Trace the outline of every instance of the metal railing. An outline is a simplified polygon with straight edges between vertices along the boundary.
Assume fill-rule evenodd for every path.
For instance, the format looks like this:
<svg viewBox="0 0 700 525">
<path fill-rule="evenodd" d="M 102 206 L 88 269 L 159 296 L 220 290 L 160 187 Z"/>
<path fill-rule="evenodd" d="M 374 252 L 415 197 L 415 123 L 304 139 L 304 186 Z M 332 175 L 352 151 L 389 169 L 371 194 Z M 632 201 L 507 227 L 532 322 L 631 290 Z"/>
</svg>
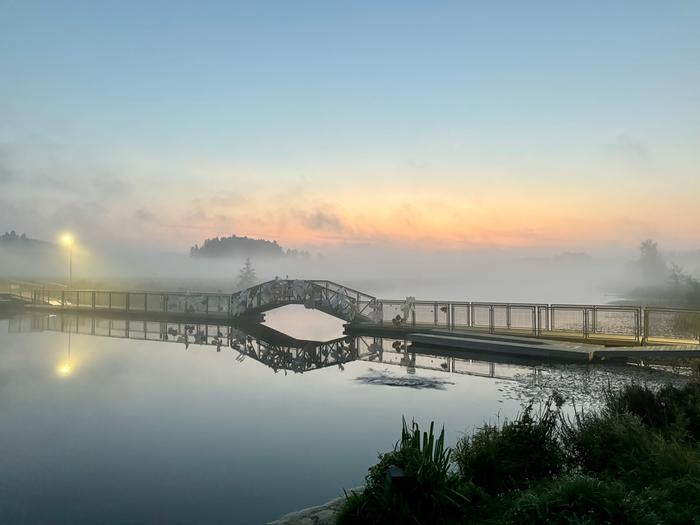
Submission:
<svg viewBox="0 0 700 525">
<path fill-rule="evenodd" d="M 378 299 L 377 304 L 381 312 L 379 324 L 400 327 L 423 327 L 442 328 L 450 330 L 475 329 L 494 334 L 498 333 L 580 340 L 589 340 L 593 342 L 616 342 L 638 344 L 698 344 L 700 340 L 700 311 L 666 308 L 631 306 L 519 303 L 502 303 L 438 301 L 408 301 Z"/>
<path fill-rule="evenodd" d="M 196 293 L 151 291 L 70 290 L 47 290 L 31 290 L 29 294 L 23 292 L 21 297 L 30 301 L 35 306 L 51 306 L 82 310 L 103 310 L 127 312 L 180 313 L 188 313 L 228 317 L 231 310 L 230 303 L 231 295 L 215 293 Z"/>
<path fill-rule="evenodd" d="M 600 342 L 618 342 L 626 344 L 697 344 L 700 340 L 700 311 L 672 308 L 629 306 L 449 301 L 413 301 L 380 299 L 330 281 L 318 280 L 273 280 L 232 294 L 143 291 L 12 289 L 9 294 L 36 306 L 54 307 L 66 310 L 190 314 L 219 319 L 233 319 L 242 315 L 264 311 L 288 304 L 300 304 L 326 312 L 358 325 L 386 325 L 400 327 L 429 327 L 453 330 L 474 329 L 488 332 Z"/>
<path fill-rule="evenodd" d="M 231 294 L 148 291 L 45 289 L 16 290 L 11 294 L 35 306 L 53 307 L 62 309 L 128 312 L 193 314 L 211 317 L 232 318 L 261 312 L 289 304 L 303 304 L 308 307 L 318 309 L 350 322 L 356 320 L 370 320 L 375 309 L 376 299 L 366 294 L 330 281 L 312 280 L 282 280 L 276 279 Z"/>
<path fill-rule="evenodd" d="M 232 316 L 264 311 L 288 304 L 302 304 L 309 308 L 318 309 L 347 321 L 364 320 L 370 320 L 368 309 L 377 302 L 374 297 L 330 281 L 312 280 L 283 280 L 275 279 L 235 293 L 231 297 Z"/>
</svg>

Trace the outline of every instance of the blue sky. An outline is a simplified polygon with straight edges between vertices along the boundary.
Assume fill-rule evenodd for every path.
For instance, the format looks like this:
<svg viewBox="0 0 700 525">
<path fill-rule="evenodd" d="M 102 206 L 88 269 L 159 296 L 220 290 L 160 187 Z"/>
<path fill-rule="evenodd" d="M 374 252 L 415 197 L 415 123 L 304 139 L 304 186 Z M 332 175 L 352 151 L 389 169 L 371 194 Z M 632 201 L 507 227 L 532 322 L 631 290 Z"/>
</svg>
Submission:
<svg viewBox="0 0 700 525">
<path fill-rule="evenodd" d="M 590 202 L 594 213 L 605 215 L 600 227 L 612 232 L 600 242 L 635 244 L 640 236 L 654 236 L 677 246 L 700 244 L 698 211 L 677 212 L 697 199 L 700 123 L 700 3 L 694 2 L 487 2 L 41 2 L 0 0 L 0 181 L 5 187 L 3 224 L 45 236 L 59 225 L 89 231 L 88 217 L 99 214 L 101 234 L 123 242 L 153 242 L 169 230 L 190 244 L 205 235 L 239 233 L 275 237 L 298 244 L 353 242 L 410 242 L 400 230 L 416 228 L 422 242 L 451 245 L 570 243 L 585 215 L 580 207 Z M 403 228 L 396 221 L 408 209 L 433 205 L 445 217 L 419 219 Z M 485 229 L 503 215 L 524 227 L 523 232 Z M 649 208 L 631 204 L 648 203 L 665 214 L 664 221 L 650 220 Z M 538 208 L 520 204 L 518 196 L 537 201 L 547 220 L 538 219 Z M 452 225 L 477 214 L 480 218 L 463 231 Z M 576 236 L 574 244 L 590 245 L 595 239 Z M 27 207 L 43 210 L 38 216 L 23 212 Z M 558 217 L 562 227 L 548 229 Z"/>
</svg>

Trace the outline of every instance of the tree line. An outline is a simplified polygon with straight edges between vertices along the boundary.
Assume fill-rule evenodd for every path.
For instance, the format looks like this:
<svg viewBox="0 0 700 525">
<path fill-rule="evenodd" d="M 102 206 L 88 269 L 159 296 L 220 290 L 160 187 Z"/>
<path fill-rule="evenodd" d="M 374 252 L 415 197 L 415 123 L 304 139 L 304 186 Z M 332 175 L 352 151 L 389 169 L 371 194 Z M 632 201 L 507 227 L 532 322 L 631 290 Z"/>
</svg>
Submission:
<svg viewBox="0 0 700 525">
<path fill-rule="evenodd" d="M 201 246 L 196 244 L 190 248 L 190 257 L 197 257 L 219 258 L 236 257 L 273 258 L 288 257 L 294 258 L 301 257 L 310 257 L 309 253 L 303 250 L 289 249 L 285 249 L 275 241 L 270 241 L 263 239 L 256 239 L 243 236 L 232 235 L 227 237 L 217 237 L 205 239 Z"/>
</svg>

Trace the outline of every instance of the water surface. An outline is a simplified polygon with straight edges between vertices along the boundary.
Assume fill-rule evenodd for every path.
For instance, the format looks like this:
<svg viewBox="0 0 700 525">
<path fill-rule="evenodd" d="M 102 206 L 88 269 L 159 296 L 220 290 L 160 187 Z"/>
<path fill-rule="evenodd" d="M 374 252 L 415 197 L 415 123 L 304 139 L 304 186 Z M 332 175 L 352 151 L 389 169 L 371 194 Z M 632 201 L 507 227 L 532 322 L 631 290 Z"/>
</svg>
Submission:
<svg viewBox="0 0 700 525">
<path fill-rule="evenodd" d="M 153 336 L 141 330 L 147 324 L 116 321 L 105 330 L 105 320 L 65 317 L 0 320 L 0 495 L 2 523 L 120 523 L 215 523 L 260 524 L 302 507 L 320 504 L 359 484 L 379 452 L 389 449 L 399 436 L 402 416 L 426 424 L 433 420 L 446 427 L 449 444 L 487 420 L 514 416 L 527 396 L 547 377 L 557 377 L 556 369 L 411 354 L 402 341 L 365 338 L 314 350 L 312 344 L 300 352 L 263 344 L 241 332 L 231 333 L 239 349 L 215 344 L 220 328 L 208 327 L 205 344 L 193 344 L 199 327 L 184 341 L 177 324 L 161 325 L 160 340 L 142 340 Z M 590 372 L 568 367 L 566 373 L 579 378 Z M 276 371 L 257 360 L 274 356 Z M 342 363 L 345 349 L 357 360 Z M 75 330 L 102 333 L 113 337 L 79 334 Z"/>
</svg>

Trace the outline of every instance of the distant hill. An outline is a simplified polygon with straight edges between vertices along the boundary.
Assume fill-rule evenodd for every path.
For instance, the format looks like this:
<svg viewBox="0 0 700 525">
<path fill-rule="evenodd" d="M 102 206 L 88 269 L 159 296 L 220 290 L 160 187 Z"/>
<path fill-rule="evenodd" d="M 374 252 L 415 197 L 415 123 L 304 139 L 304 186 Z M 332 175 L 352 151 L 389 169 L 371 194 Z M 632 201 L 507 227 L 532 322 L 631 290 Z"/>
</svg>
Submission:
<svg viewBox="0 0 700 525">
<path fill-rule="evenodd" d="M 11 249 L 16 251 L 21 250 L 34 250 L 38 249 L 43 250 L 51 249 L 55 248 L 55 244 L 27 237 L 25 233 L 18 234 L 13 230 L 0 236 L 0 249 Z"/>
<path fill-rule="evenodd" d="M 227 237 L 219 237 L 206 239 L 201 246 L 195 245 L 190 250 L 190 257 L 222 258 L 235 257 L 270 258 L 293 257 L 309 257 L 309 253 L 304 251 L 285 249 L 279 245 L 276 241 L 270 241 L 263 239 L 255 239 L 243 236 L 244 237 L 234 235 Z"/>
</svg>

